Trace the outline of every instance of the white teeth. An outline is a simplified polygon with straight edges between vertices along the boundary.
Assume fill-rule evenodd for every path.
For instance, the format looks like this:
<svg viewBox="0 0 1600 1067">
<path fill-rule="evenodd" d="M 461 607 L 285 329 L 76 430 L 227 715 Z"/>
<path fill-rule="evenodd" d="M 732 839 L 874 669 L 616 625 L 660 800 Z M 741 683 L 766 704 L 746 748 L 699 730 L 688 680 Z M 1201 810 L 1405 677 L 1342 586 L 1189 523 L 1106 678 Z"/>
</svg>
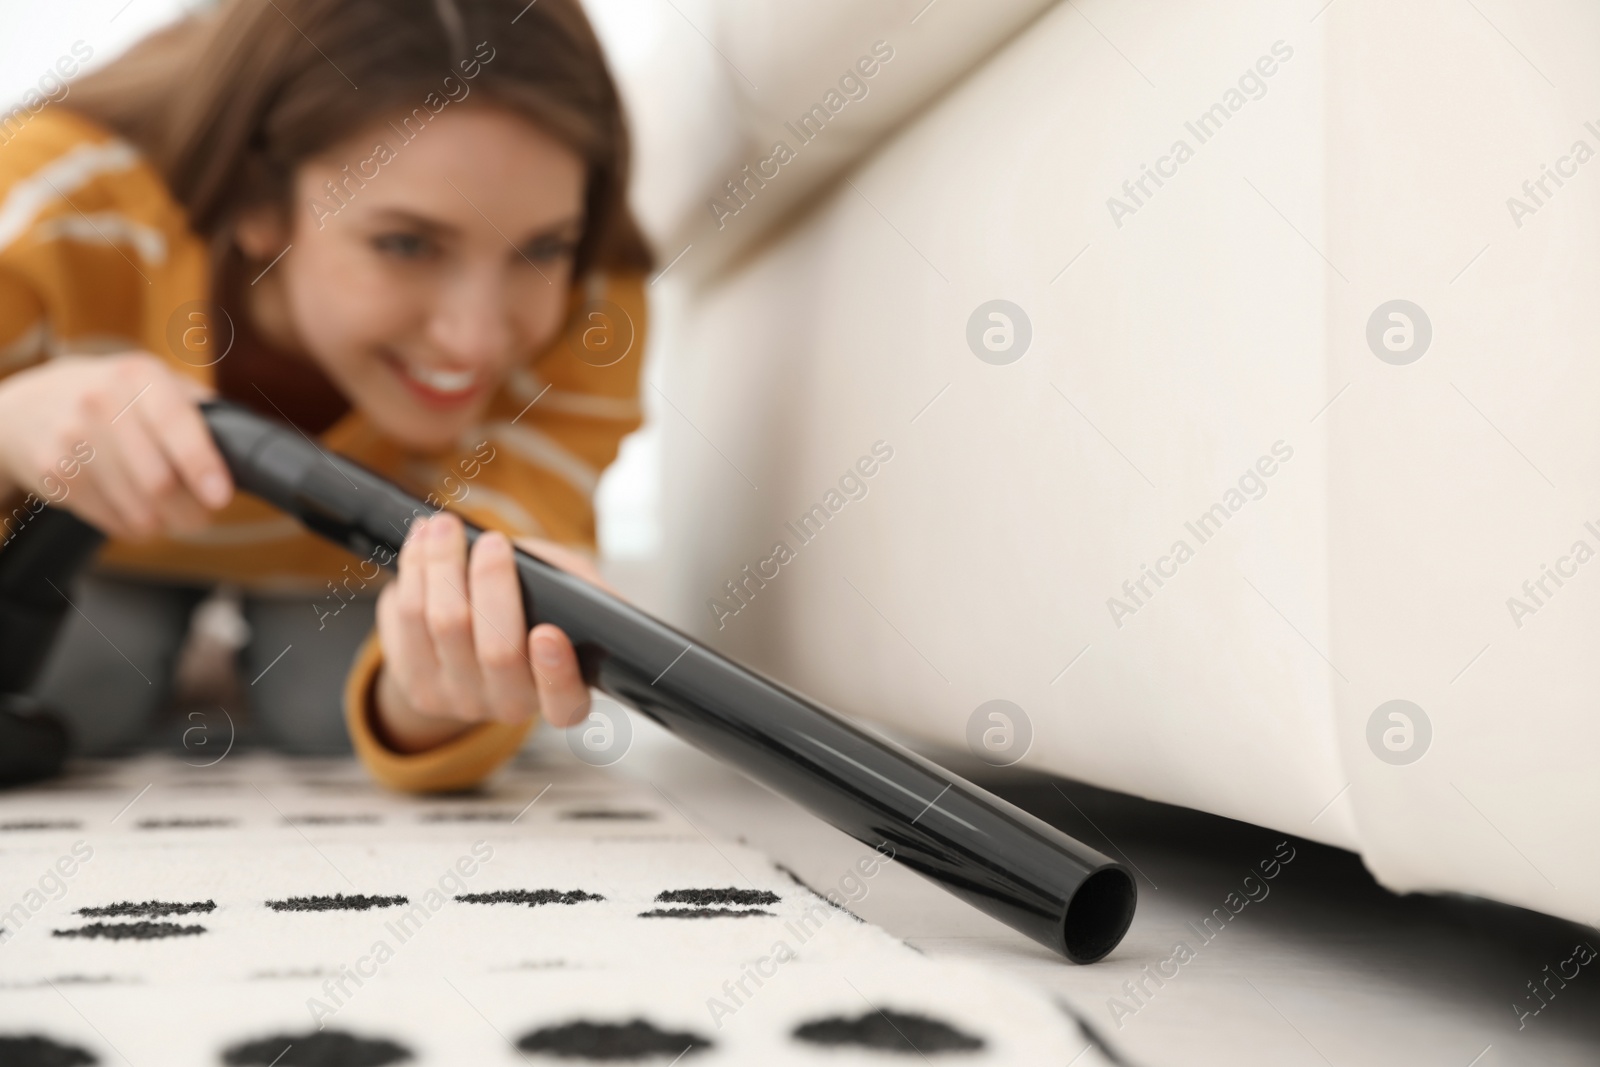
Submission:
<svg viewBox="0 0 1600 1067">
<path fill-rule="evenodd" d="M 458 393 L 466 391 L 475 384 L 477 376 L 475 371 L 458 371 L 454 372 L 413 367 L 407 367 L 407 373 L 420 383 L 438 392 L 445 393 Z"/>
</svg>

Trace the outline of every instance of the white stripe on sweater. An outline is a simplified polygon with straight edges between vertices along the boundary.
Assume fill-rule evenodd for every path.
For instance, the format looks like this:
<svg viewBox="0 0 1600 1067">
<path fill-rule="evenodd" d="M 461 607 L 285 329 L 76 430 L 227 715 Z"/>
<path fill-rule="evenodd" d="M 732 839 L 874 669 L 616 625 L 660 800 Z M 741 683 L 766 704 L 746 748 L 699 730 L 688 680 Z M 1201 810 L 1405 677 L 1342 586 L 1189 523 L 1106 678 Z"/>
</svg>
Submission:
<svg viewBox="0 0 1600 1067">
<path fill-rule="evenodd" d="M 160 231 L 138 222 L 119 212 L 98 212 L 85 215 L 62 215 L 39 224 L 34 233 L 40 242 L 62 238 L 90 244 L 110 245 L 125 244 L 133 247 L 144 262 L 151 265 L 163 265 L 167 256 L 167 240 Z"/>
<path fill-rule="evenodd" d="M 27 232 L 42 211 L 61 198 L 69 196 L 102 174 L 126 171 L 137 164 L 140 157 L 132 146 L 120 140 L 111 140 L 100 143 L 79 145 L 25 178 L 14 183 L 0 206 L 0 252 Z"/>
<path fill-rule="evenodd" d="M 571 452 L 550 436 L 525 424 L 514 424 L 508 421 L 490 422 L 485 428 L 490 438 L 510 449 L 526 460 L 562 478 L 586 497 L 591 497 L 599 481 L 599 473 L 590 464 Z"/>
</svg>

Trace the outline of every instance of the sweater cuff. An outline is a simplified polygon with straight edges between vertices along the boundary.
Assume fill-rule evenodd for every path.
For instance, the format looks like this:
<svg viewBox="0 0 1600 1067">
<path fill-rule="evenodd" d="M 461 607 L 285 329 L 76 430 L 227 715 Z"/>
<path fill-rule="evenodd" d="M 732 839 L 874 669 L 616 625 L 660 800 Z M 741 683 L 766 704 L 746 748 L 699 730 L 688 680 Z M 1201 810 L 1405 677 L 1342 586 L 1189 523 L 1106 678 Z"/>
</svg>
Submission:
<svg viewBox="0 0 1600 1067">
<path fill-rule="evenodd" d="M 371 717 L 376 713 L 373 690 L 383 659 L 380 641 L 374 630 L 356 656 L 347 679 L 344 702 L 347 727 L 359 759 L 378 782 L 391 788 L 409 792 L 443 792 L 467 789 L 479 784 L 516 752 L 535 720 L 514 724 L 495 722 L 483 723 L 434 748 L 411 754 L 397 753 L 384 745 Z"/>
</svg>

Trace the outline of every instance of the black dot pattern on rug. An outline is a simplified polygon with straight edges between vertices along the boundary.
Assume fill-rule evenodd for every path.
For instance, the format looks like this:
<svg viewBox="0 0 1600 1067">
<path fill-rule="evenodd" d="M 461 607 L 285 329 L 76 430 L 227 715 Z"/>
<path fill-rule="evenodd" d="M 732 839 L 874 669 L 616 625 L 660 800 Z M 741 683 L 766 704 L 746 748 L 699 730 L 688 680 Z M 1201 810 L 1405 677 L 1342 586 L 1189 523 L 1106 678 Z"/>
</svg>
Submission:
<svg viewBox="0 0 1600 1067">
<path fill-rule="evenodd" d="M 150 900 L 143 902 L 122 902 L 110 905 L 79 908 L 77 914 L 86 917 L 134 917 L 138 916 L 155 918 L 195 913 L 210 913 L 216 909 L 215 901 L 209 900 L 185 903 Z"/>
<path fill-rule="evenodd" d="M 763 890 L 731 888 L 684 889 L 664 891 L 655 897 L 656 903 L 671 903 L 697 905 L 703 907 L 714 905 L 725 905 L 748 906 L 777 904 L 780 899 L 775 893 Z"/>
<path fill-rule="evenodd" d="M 543 1054 L 562 1058 L 598 1061 L 621 1061 L 642 1059 L 650 1056 L 685 1057 L 713 1048 L 713 1041 L 688 1031 L 665 1031 L 642 1019 L 635 1019 L 625 1024 L 579 1021 L 532 1031 L 518 1040 L 517 1047 L 522 1052 Z"/>
<path fill-rule="evenodd" d="M 577 809 L 560 812 L 558 818 L 563 820 L 580 821 L 655 821 L 658 816 L 654 812 L 638 810 L 588 809 Z"/>
<path fill-rule="evenodd" d="M 420 820 L 425 823 L 474 823 L 478 822 L 507 823 L 514 821 L 519 813 L 506 811 L 459 811 L 457 812 L 431 812 L 423 815 Z"/>
<path fill-rule="evenodd" d="M 923 1055 L 948 1052 L 971 1052 L 983 1049 L 984 1041 L 939 1020 L 916 1013 L 906 1013 L 886 1010 L 866 1013 L 857 1018 L 833 1017 L 808 1022 L 798 1027 L 793 1036 L 802 1042 L 831 1047 L 854 1047 Z"/>
<path fill-rule="evenodd" d="M 390 896 L 353 894 L 349 896 L 339 893 L 331 896 L 292 897 L 281 900 L 269 900 L 265 902 L 267 907 L 275 911 L 363 911 L 381 907 L 388 907 L 409 904 L 408 898 L 400 895 Z"/>
<path fill-rule="evenodd" d="M 138 979 L 108 974 L 96 975 L 70 973 L 32 982 L 28 987 L 35 988 L 47 988 L 51 985 L 60 986 L 79 986 L 133 984 L 138 984 Z M 19 986 L 12 988 L 24 988 Z"/>
<path fill-rule="evenodd" d="M 249 980 L 275 980 L 317 978 L 326 976 L 327 972 L 320 968 L 313 968 L 301 969 L 292 968 L 283 970 L 264 970 L 254 972 L 248 975 Z"/>
<path fill-rule="evenodd" d="M 37 820 L 19 820 L 0 823 L 0 832 L 12 832 L 80 829 L 82 825 L 81 821 L 70 819 L 63 819 L 53 820 L 39 819 Z"/>
<path fill-rule="evenodd" d="M 206 927 L 197 924 L 183 925 L 167 922 L 140 921 L 128 923 L 92 923 L 81 927 L 63 930 L 52 930 L 54 937 L 118 940 L 155 940 L 174 937 L 197 935 L 206 932 Z"/>
<path fill-rule="evenodd" d="M 74 1067 L 99 1063 L 98 1058 L 80 1047 L 59 1043 L 43 1035 L 0 1035 L 0 1063 L 10 1067 Z"/>
<path fill-rule="evenodd" d="M 224 828 L 236 825 L 237 820 L 226 818 L 198 817 L 193 818 L 177 817 L 173 818 L 153 818 L 140 820 L 136 826 L 142 830 L 212 828 Z"/>
<path fill-rule="evenodd" d="M 638 918 L 700 918 L 762 916 L 772 916 L 772 912 L 757 908 L 735 909 L 731 908 L 685 907 L 683 908 L 657 909 L 639 913 Z"/>
<path fill-rule="evenodd" d="M 229 1067 L 362 1067 L 379 1067 L 412 1059 L 413 1053 L 404 1046 L 386 1039 L 361 1037 L 342 1031 L 325 1030 L 299 1034 L 281 1034 L 233 1045 L 224 1051 L 222 1060 Z"/>
<path fill-rule="evenodd" d="M 568 905 L 592 901 L 604 901 L 604 896 L 580 890 L 565 891 L 549 889 L 532 890 L 506 890 L 458 895 L 454 899 L 465 903 L 486 904 L 523 904 L 534 906 L 551 904 Z"/>
</svg>

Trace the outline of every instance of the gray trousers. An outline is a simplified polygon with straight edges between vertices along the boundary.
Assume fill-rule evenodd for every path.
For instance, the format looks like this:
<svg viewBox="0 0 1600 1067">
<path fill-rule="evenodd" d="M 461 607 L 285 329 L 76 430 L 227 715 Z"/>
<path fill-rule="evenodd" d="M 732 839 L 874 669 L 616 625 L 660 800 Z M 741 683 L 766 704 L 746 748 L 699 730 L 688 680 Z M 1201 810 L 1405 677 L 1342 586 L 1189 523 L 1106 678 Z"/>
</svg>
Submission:
<svg viewBox="0 0 1600 1067">
<path fill-rule="evenodd" d="M 208 589 L 88 575 L 76 582 L 63 628 L 32 691 L 59 710 L 73 731 L 75 754 L 89 757 L 121 754 L 156 742 L 160 715 L 171 707 L 173 673 L 194 611 Z M 339 755 L 352 751 L 341 710 L 344 685 L 352 659 L 374 624 L 376 598 L 367 597 L 348 602 L 336 616 L 319 618 L 314 593 L 297 596 L 245 596 L 242 609 L 251 637 L 239 654 L 238 671 L 246 707 L 227 709 L 248 740 L 299 755 Z M 228 730 L 216 715 L 205 723 L 209 752 L 221 753 Z"/>
</svg>

